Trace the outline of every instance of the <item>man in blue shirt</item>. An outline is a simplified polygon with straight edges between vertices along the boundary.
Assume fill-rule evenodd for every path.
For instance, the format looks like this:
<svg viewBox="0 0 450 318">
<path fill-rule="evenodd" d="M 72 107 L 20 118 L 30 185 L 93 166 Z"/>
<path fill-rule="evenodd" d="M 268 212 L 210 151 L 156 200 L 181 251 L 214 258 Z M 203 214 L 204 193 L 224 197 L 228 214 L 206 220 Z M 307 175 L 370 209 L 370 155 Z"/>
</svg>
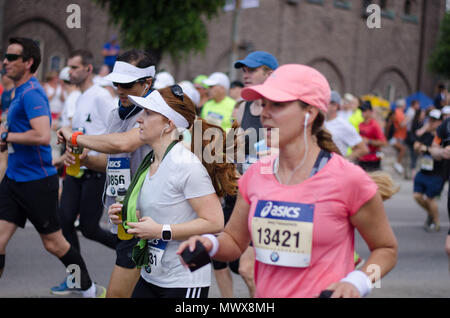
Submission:
<svg viewBox="0 0 450 318">
<path fill-rule="evenodd" d="M 5 176 L 0 185 L 0 252 L 0 277 L 4 269 L 6 245 L 19 226 L 23 228 L 27 219 L 31 222 L 39 233 L 46 250 L 57 257 L 66 267 L 76 265 L 80 274 L 80 280 L 70 282 L 80 288 L 84 297 L 96 297 L 98 290 L 97 286 L 91 281 L 84 262 L 79 252 L 70 245 L 63 235 L 60 227 L 57 213 L 59 184 L 56 170 L 52 163 L 50 143 L 50 133 L 51 117 L 48 100 L 42 87 L 33 75 L 36 71 L 41 61 L 41 56 L 39 47 L 33 40 L 25 38 L 11 38 L 5 55 L 4 64 L 6 75 L 14 81 L 15 89 L 15 96 L 10 105 L 8 115 L 8 127 L 0 126 L 0 147 L 2 151 L 8 151 L 8 166 Z"/>
<path fill-rule="evenodd" d="M 111 73 L 112 70 L 117 57 L 120 51 L 120 47 L 118 43 L 117 42 L 117 36 L 113 35 L 115 36 L 112 36 L 110 41 L 106 43 L 103 47 L 102 53 L 104 57 L 104 64 L 108 66 Z"/>
</svg>

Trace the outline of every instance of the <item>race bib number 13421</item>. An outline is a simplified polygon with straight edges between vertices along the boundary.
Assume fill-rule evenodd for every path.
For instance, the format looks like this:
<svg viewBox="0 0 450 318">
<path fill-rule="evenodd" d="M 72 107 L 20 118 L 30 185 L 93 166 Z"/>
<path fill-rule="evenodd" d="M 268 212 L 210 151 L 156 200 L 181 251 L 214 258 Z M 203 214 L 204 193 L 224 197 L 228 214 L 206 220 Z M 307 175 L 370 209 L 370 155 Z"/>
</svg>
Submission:
<svg viewBox="0 0 450 318">
<path fill-rule="evenodd" d="M 312 243 L 313 227 L 314 205 L 289 202 L 270 201 L 260 200 L 257 204 L 252 222 L 252 238 L 256 253 L 256 259 L 261 262 L 272 265 L 295 267 L 306 267 L 310 265 Z"/>
</svg>

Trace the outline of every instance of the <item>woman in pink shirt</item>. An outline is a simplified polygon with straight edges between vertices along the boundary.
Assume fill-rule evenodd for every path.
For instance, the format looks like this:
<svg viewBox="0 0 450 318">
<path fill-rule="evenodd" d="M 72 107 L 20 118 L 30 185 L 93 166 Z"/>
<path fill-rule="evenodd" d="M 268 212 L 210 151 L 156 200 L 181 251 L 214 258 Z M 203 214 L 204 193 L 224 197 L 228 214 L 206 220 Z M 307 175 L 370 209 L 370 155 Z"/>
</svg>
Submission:
<svg viewBox="0 0 450 318">
<path fill-rule="evenodd" d="M 179 253 L 187 246 L 194 249 L 196 239 L 201 241 L 214 259 L 225 261 L 237 259 L 252 240 L 256 255 L 255 270 L 256 297 L 270 298 L 279 297 L 317 297 L 324 289 L 333 290 L 332 297 L 364 297 L 370 292 L 373 283 L 391 270 L 396 263 L 397 253 L 397 242 L 386 217 L 381 196 L 374 181 L 360 168 L 341 157 L 323 125 L 330 97 L 330 89 L 327 80 L 315 69 L 302 65 L 291 64 L 279 67 L 263 84 L 247 88 L 242 91 L 242 97 L 247 100 L 262 99 L 261 123 L 267 130 L 267 144 L 272 147 L 279 146 L 279 155 L 264 158 L 252 165 L 239 181 L 239 192 L 232 216 L 223 233 L 217 238 L 211 235 L 192 238 L 180 246 Z M 359 231 L 372 252 L 360 272 L 354 270 L 354 228 Z"/>
</svg>

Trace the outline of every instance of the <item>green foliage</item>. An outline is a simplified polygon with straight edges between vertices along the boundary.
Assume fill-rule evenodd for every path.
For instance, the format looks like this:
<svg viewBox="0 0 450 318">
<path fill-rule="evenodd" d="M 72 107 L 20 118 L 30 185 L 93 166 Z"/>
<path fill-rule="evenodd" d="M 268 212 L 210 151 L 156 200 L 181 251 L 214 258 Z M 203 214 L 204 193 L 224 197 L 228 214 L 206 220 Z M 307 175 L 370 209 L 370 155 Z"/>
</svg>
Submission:
<svg viewBox="0 0 450 318">
<path fill-rule="evenodd" d="M 168 53 L 176 57 L 190 53 L 204 50 L 207 44 L 208 36 L 204 18 L 210 19 L 219 13 L 221 8 L 225 5 L 225 0 L 102 0 L 94 0 L 103 7 L 107 9 L 112 22 L 120 28 L 122 43 L 126 46 L 150 50 L 160 57 L 162 53 Z"/>
<path fill-rule="evenodd" d="M 435 48 L 430 58 L 429 63 L 429 67 L 431 71 L 435 73 L 443 76 L 450 79 L 450 12 L 446 12 L 444 17 L 441 23 L 440 30 L 440 34 Z"/>
</svg>

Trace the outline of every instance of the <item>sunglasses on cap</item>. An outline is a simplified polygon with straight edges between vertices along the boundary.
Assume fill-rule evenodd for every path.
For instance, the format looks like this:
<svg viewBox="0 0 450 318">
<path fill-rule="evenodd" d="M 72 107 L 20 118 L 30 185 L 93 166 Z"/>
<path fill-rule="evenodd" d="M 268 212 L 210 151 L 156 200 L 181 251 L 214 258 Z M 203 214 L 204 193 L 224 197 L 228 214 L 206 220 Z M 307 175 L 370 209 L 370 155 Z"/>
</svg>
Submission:
<svg viewBox="0 0 450 318">
<path fill-rule="evenodd" d="M 132 82 L 126 83 L 121 83 L 113 82 L 113 86 L 116 87 L 120 87 L 124 89 L 130 89 L 137 83 L 144 83 L 145 81 L 145 79 L 139 79 L 137 80 Z"/>
<path fill-rule="evenodd" d="M 171 90 L 172 94 L 182 101 L 184 101 L 184 96 L 183 89 L 177 84 L 171 86 Z"/>
<path fill-rule="evenodd" d="M 16 60 L 21 57 L 23 57 L 23 55 L 19 54 L 11 54 L 5 53 L 4 56 L 4 58 L 11 62 Z"/>
</svg>

